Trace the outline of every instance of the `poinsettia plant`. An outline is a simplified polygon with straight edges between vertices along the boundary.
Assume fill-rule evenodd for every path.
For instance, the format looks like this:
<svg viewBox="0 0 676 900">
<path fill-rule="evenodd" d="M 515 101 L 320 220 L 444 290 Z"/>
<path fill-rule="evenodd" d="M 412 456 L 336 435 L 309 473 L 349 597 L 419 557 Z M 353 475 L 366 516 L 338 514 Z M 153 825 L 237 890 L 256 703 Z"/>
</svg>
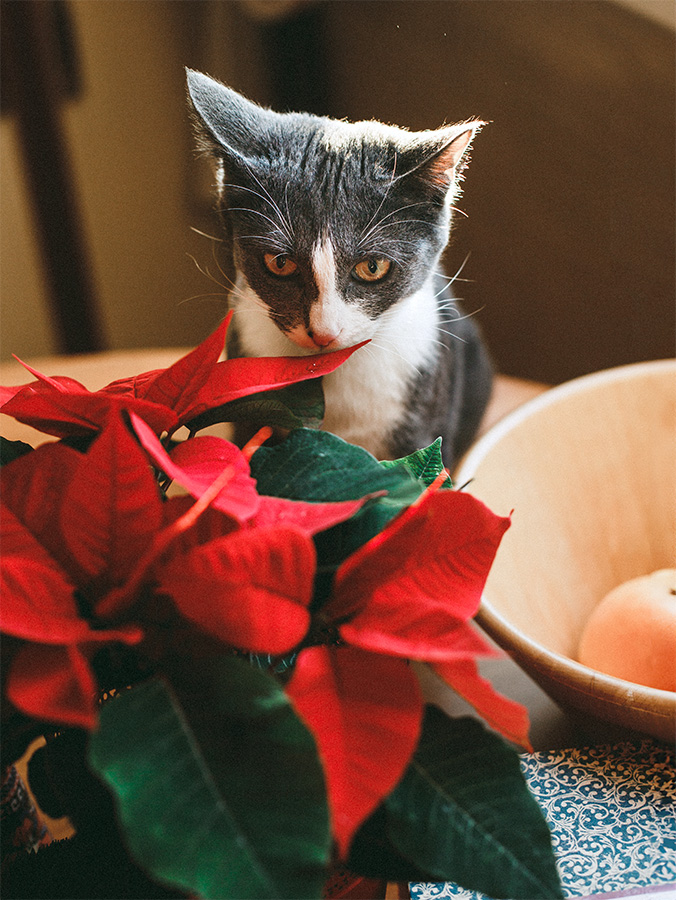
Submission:
<svg viewBox="0 0 676 900">
<path fill-rule="evenodd" d="M 0 476 L 2 519 L 3 754 L 10 765 L 38 734 L 48 739 L 30 768 L 32 786 L 46 807 L 57 797 L 76 825 L 77 863 L 93 856 L 100 871 L 114 873 L 118 893 L 54 893 L 49 896 L 185 896 L 211 898 L 319 898 L 332 865 L 341 860 L 355 872 L 397 880 L 453 880 L 496 897 L 558 897 L 560 892 L 547 826 L 521 775 L 516 745 L 528 748 L 528 720 L 524 708 L 495 692 L 479 671 L 477 660 L 494 652 L 471 623 L 501 537 L 510 524 L 470 495 L 453 489 L 441 462 L 440 441 L 402 460 L 384 462 L 318 428 L 324 411 L 321 380 L 360 347 L 312 357 L 221 360 L 228 319 L 203 344 L 166 369 L 141 374 L 92 392 L 72 379 L 33 372 L 34 382 L 0 390 L 0 411 L 56 438 L 37 447 L 4 441 Z M 428 665 L 484 718 L 453 718 L 425 705 L 412 661 Z M 207 425 L 246 418 L 262 429 L 242 450 L 222 437 L 200 433 Z M 143 886 L 120 893 L 124 865 L 139 873 Z M 283 439 L 268 443 L 272 425 L 285 430 Z"/>
</svg>

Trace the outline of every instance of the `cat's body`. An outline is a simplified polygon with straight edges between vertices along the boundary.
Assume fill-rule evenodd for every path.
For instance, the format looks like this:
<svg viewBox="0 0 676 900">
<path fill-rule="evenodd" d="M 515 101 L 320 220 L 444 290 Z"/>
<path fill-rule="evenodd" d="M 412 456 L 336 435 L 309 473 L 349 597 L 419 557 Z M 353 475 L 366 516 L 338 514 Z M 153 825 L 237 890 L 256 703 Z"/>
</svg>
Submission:
<svg viewBox="0 0 676 900">
<path fill-rule="evenodd" d="M 490 393 L 491 367 L 472 319 L 464 317 L 452 298 L 448 279 L 440 272 L 439 259 L 448 239 L 458 172 L 469 141 L 480 123 L 470 122 L 430 132 L 413 133 L 376 123 L 348 123 L 301 114 L 279 114 L 259 107 L 204 75 L 189 71 L 189 90 L 207 148 L 217 161 L 224 223 L 232 245 L 236 283 L 230 298 L 235 313 L 229 334 L 229 355 L 268 356 L 319 353 L 371 340 L 335 372 L 324 378 L 326 413 L 323 427 L 381 458 L 398 458 L 442 436 L 445 463 L 451 467 L 473 438 Z"/>
</svg>

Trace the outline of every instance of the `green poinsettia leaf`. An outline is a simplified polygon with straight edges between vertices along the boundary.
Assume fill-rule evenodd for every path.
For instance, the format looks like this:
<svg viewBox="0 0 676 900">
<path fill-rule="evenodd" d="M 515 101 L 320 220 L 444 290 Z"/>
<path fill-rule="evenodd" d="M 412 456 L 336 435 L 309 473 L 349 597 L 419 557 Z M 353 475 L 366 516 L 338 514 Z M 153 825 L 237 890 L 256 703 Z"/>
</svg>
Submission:
<svg viewBox="0 0 676 900">
<path fill-rule="evenodd" d="M 34 449 L 31 445 L 21 441 L 13 441 L 0 436 L 0 466 L 6 465 L 23 455 L 30 452 Z"/>
<path fill-rule="evenodd" d="M 392 490 L 402 483 L 402 479 L 411 482 L 411 477 L 399 471 L 386 469 L 368 452 L 330 433 L 299 428 L 282 443 L 274 447 L 261 447 L 253 456 L 251 462 L 251 474 L 257 480 L 258 493 L 304 501 L 334 501 L 358 499 L 370 493 Z"/>
<path fill-rule="evenodd" d="M 321 379 L 313 379 L 276 390 L 267 391 L 240 398 L 206 411 L 187 424 L 192 431 L 197 431 L 215 423 L 247 421 L 256 426 L 268 425 L 292 430 L 302 427 L 316 429 L 320 427 L 324 416 L 324 397 Z"/>
<path fill-rule="evenodd" d="M 350 847 L 347 863 L 349 870 L 366 878 L 383 879 L 395 882 L 429 882 L 435 880 L 428 873 L 416 867 L 413 862 L 401 854 L 391 841 L 388 834 L 388 815 L 385 803 L 381 804 L 359 828 Z"/>
<path fill-rule="evenodd" d="M 373 874 L 374 865 L 384 865 L 389 878 L 417 880 L 438 881 L 453 881 L 470 890 L 480 891 L 494 898 L 558 898 L 562 895 L 547 823 L 522 774 L 517 752 L 473 718 L 451 719 L 435 707 L 427 708 L 419 747 L 401 782 L 366 824 L 353 846 L 350 865 Z"/>
<path fill-rule="evenodd" d="M 444 465 L 441 452 L 442 438 L 438 437 L 430 446 L 418 450 L 407 456 L 394 460 L 385 460 L 380 463 L 385 468 L 403 469 L 411 474 L 415 478 L 420 480 L 427 486 L 431 485 L 436 478 L 444 469 Z M 447 489 L 452 487 L 452 483 L 450 479 L 442 486 Z"/>
<path fill-rule="evenodd" d="M 215 900 L 258 898 L 310 898 L 320 896 L 329 855 L 330 837 L 325 785 L 313 738 L 301 722 L 276 680 L 235 657 L 214 657 L 207 661 L 184 660 L 171 675 L 174 688 L 158 678 L 148 681 L 103 706 L 99 730 L 92 735 L 89 754 L 90 764 L 116 794 L 121 822 L 133 857 L 157 879 L 177 886 L 194 895 Z"/>
<path fill-rule="evenodd" d="M 258 493 L 308 501 L 329 501 L 355 499 L 370 494 L 380 494 L 369 501 L 349 520 L 315 536 L 318 563 L 313 608 L 319 608 L 328 597 L 336 569 L 349 555 L 382 530 L 389 521 L 418 498 L 426 485 L 405 466 L 385 467 L 368 452 L 329 433 L 302 429 L 292 433 L 286 441 L 274 447 L 261 447 L 251 459 L 251 474 L 257 480 Z"/>
</svg>

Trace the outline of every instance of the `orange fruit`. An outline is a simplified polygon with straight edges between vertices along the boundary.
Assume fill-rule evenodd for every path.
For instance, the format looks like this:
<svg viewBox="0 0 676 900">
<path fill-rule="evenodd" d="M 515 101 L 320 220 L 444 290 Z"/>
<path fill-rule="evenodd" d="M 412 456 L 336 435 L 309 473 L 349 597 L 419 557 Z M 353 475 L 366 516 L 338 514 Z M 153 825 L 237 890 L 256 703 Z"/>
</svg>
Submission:
<svg viewBox="0 0 676 900">
<path fill-rule="evenodd" d="M 664 690 L 676 691 L 676 569 L 662 569 L 651 574 L 633 579 L 611 590 L 594 609 L 583 631 L 578 656 L 580 662 L 601 672 L 635 683 Z"/>
</svg>

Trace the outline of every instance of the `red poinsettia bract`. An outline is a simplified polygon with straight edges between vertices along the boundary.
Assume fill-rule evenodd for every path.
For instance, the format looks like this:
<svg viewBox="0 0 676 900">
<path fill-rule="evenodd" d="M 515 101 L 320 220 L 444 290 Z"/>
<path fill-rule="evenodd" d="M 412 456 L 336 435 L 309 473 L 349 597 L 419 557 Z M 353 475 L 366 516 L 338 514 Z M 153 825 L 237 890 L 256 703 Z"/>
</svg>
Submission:
<svg viewBox="0 0 676 900">
<path fill-rule="evenodd" d="M 315 552 L 310 529 L 268 510 L 258 527 L 255 519 L 266 503 L 257 494 L 242 452 L 223 440 L 217 474 L 193 504 L 178 496 L 163 502 L 147 457 L 119 415 L 114 415 L 85 455 L 63 444 L 47 444 L 3 467 L 0 536 L 2 540 L 0 630 L 21 641 L 12 662 L 5 693 L 17 708 L 34 717 L 90 728 L 96 724 L 96 685 L 89 661 L 102 642 L 137 643 L 143 639 L 143 598 L 154 591 L 170 597 L 183 616 L 231 647 L 276 655 L 290 651 L 302 641 L 309 627 Z M 351 515 L 361 503 L 331 504 L 323 519 L 333 524 Z M 209 529 L 197 530 L 202 513 L 209 511 Z M 322 520 L 322 510 L 309 517 L 313 528 Z M 226 513 L 208 509 L 213 501 L 220 502 Z"/>
<path fill-rule="evenodd" d="M 478 673 L 475 658 L 494 654 L 489 644 L 468 623 L 477 611 L 488 570 L 509 520 L 496 516 L 474 497 L 455 491 L 429 492 L 347 560 L 337 571 L 333 595 L 321 614 L 337 626 L 343 646 L 309 648 L 301 652 L 288 691 L 297 708 L 315 734 L 325 767 L 335 835 L 340 852 L 345 855 L 356 829 L 399 781 L 417 744 L 424 705 L 408 660 L 426 661 L 486 717 L 490 724 L 510 739 L 528 747 L 528 717 L 523 707 L 496 693 Z"/>
<path fill-rule="evenodd" d="M 212 436 L 198 436 L 179 444 L 169 453 L 145 422 L 132 413 L 131 420 L 135 431 L 155 466 L 171 479 L 187 490 L 195 498 L 200 498 L 228 463 L 236 468 L 237 476 L 228 485 L 228 490 L 217 495 L 212 502 L 213 507 L 232 516 L 249 527 L 261 528 L 276 525 L 291 524 L 310 535 L 329 528 L 347 519 L 361 507 L 368 497 L 355 500 L 328 502 L 308 502 L 255 494 L 255 483 L 249 474 L 247 446 L 241 451 L 228 440 Z"/>
<path fill-rule="evenodd" d="M 49 377 L 23 364 L 38 380 L 24 385 L 0 388 L 0 411 L 47 434 L 61 437 L 98 431 L 112 412 L 124 409 L 137 414 L 158 434 L 165 432 L 171 433 L 207 410 L 255 393 L 280 388 L 332 372 L 365 342 L 350 348 L 313 356 L 230 359 L 219 362 L 231 316 L 231 312 L 207 339 L 168 368 L 143 373 L 131 378 L 116 381 L 93 393 L 71 377 Z"/>
</svg>

